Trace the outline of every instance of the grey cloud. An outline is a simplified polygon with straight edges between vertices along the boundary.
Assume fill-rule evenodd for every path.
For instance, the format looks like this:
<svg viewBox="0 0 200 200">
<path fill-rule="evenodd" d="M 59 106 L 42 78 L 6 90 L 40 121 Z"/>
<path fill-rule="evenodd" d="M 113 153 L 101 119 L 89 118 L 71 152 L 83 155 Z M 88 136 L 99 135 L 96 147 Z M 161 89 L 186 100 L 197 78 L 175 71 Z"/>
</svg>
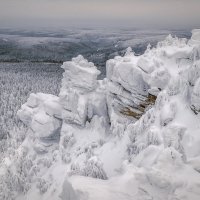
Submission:
<svg viewBox="0 0 200 200">
<path fill-rule="evenodd" d="M 56 22 L 55 23 L 61 22 L 66 23 L 66 21 L 77 22 L 82 22 L 84 21 L 89 23 L 91 21 L 96 22 L 115 21 L 116 23 L 119 21 L 124 21 L 133 25 L 143 24 L 146 25 L 156 24 L 154 25 L 164 24 L 168 24 L 172 26 L 175 26 L 179 24 L 187 25 L 198 24 L 200 17 L 200 0 L 0 0 L 0 24 L 9 24 L 31 23 L 36 24 Z"/>
</svg>

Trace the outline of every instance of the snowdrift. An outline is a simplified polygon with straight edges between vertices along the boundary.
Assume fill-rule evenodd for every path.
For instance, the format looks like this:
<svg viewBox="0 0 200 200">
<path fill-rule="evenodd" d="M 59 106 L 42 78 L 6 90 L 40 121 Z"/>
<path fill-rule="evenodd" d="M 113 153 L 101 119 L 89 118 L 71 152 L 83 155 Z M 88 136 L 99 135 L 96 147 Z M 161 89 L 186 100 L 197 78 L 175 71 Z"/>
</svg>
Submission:
<svg viewBox="0 0 200 200">
<path fill-rule="evenodd" d="M 147 47 L 146 53 L 136 57 L 130 47 L 123 57 L 118 56 L 106 62 L 107 77 L 103 80 L 97 80 L 99 72 L 94 64 L 79 56 L 62 64 L 64 72 L 59 96 L 39 93 L 30 95 L 27 101 L 18 112 L 18 116 L 28 128 L 26 136 L 21 145 L 5 158 L 0 171 L 0 199 L 51 199 L 74 200 L 129 200 L 161 199 L 176 200 L 199 200 L 200 196 L 200 113 L 200 30 L 194 30 L 191 40 L 174 38 L 170 35 L 163 41 L 158 43 L 156 48 Z"/>
</svg>

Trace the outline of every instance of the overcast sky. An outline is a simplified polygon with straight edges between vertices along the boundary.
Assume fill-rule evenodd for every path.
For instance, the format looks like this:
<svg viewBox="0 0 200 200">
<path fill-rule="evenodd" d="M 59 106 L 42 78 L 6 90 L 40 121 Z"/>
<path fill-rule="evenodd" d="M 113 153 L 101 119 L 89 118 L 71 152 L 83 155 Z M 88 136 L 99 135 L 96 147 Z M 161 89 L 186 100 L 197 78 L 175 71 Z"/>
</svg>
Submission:
<svg viewBox="0 0 200 200">
<path fill-rule="evenodd" d="M 139 26 L 143 27 L 147 26 L 152 27 L 168 26 L 172 28 L 183 27 L 196 27 L 200 26 L 200 0 L 0 0 L 0 27 L 19 26 L 56 26 L 79 25 L 81 24 L 86 25 L 103 25 L 107 26 L 114 25 L 125 25 L 135 27 Z"/>
</svg>

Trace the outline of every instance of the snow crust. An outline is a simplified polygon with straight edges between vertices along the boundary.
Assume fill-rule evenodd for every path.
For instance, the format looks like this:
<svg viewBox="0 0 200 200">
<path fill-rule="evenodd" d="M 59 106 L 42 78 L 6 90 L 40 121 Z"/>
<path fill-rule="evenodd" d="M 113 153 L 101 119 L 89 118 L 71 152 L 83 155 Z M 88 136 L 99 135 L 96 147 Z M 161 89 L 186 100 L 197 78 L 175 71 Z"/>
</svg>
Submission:
<svg viewBox="0 0 200 200">
<path fill-rule="evenodd" d="M 170 35 L 163 41 L 158 43 L 156 48 L 147 47 L 146 52 L 140 56 L 136 56 L 130 47 L 124 56 L 108 60 L 106 65 L 107 75 L 104 80 L 97 80 L 99 72 L 96 67 L 81 56 L 76 57 L 62 65 L 64 71 L 62 85 L 59 96 L 39 93 L 30 95 L 27 101 L 18 112 L 18 116 L 28 128 L 24 141 L 10 157 L 4 158 L 4 167 L 0 171 L 4 171 L 0 184 L 1 191 L 0 195 L 1 199 L 31 199 L 94 200 L 102 199 L 109 200 L 113 199 L 118 200 L 144 200 L 151 199 L 158 200 L 162 199 L 175 200 L 199 200 L 200 196 L 200 113 L 200 57 L 199 30 L 194 30 L 191 40 L 174 38 Z"/>
<path fill-rule="evenodd" d="M 195 29 L 193 30 L 192 31 L 192 36 L 190 42 L 192 44 L 197 44 L 197 46 L 200 42 L 200 29 Z"/>
</svg>

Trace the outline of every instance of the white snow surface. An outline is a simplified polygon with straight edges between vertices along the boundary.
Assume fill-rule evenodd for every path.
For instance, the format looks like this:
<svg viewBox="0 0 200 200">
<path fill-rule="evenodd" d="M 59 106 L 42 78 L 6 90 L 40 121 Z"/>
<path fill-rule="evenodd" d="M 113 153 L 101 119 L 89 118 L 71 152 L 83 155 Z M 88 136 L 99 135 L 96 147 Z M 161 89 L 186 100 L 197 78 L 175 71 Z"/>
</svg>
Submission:
<svg viewBox="0 0 200 200">
<path fill-rule="evenodd" d="M 27 101 L 18 112 L 18 116 L 28 128 L 25 139 L 9 156 L 5 157 L 0 167 L 0 199 L 33 200 L 39 199 L 46 200 L 114 200 L 200 200 L 200 194 L 200 63 L 200 42 L 200 30 L 194 30 L 191 40 L 174 38 L 170 35 L 163 41 L 158 43 L 156 48 L 147 47 L 146 53 L 136 57 L 129 47 L 125 56 L 108 60 L 106 65 L 107 75 L 104 80 L 96 80 L 99 73 L 96 67 L 81 56 L 74 58 L 70 61 L 64 63 L 62 67 L 65 71 L 63 75 L 62 86 L 58 97 L 50 94 L 31 94 Z M 148 103 L 151 94 L 156 100 L 154 104 Z M 143 109 L 142 104 L 149 104 Z M 127 113 L 123 111 L 129 109 Z M 14 142 L 16 136 L 12 138 Z"/>
</svg>

